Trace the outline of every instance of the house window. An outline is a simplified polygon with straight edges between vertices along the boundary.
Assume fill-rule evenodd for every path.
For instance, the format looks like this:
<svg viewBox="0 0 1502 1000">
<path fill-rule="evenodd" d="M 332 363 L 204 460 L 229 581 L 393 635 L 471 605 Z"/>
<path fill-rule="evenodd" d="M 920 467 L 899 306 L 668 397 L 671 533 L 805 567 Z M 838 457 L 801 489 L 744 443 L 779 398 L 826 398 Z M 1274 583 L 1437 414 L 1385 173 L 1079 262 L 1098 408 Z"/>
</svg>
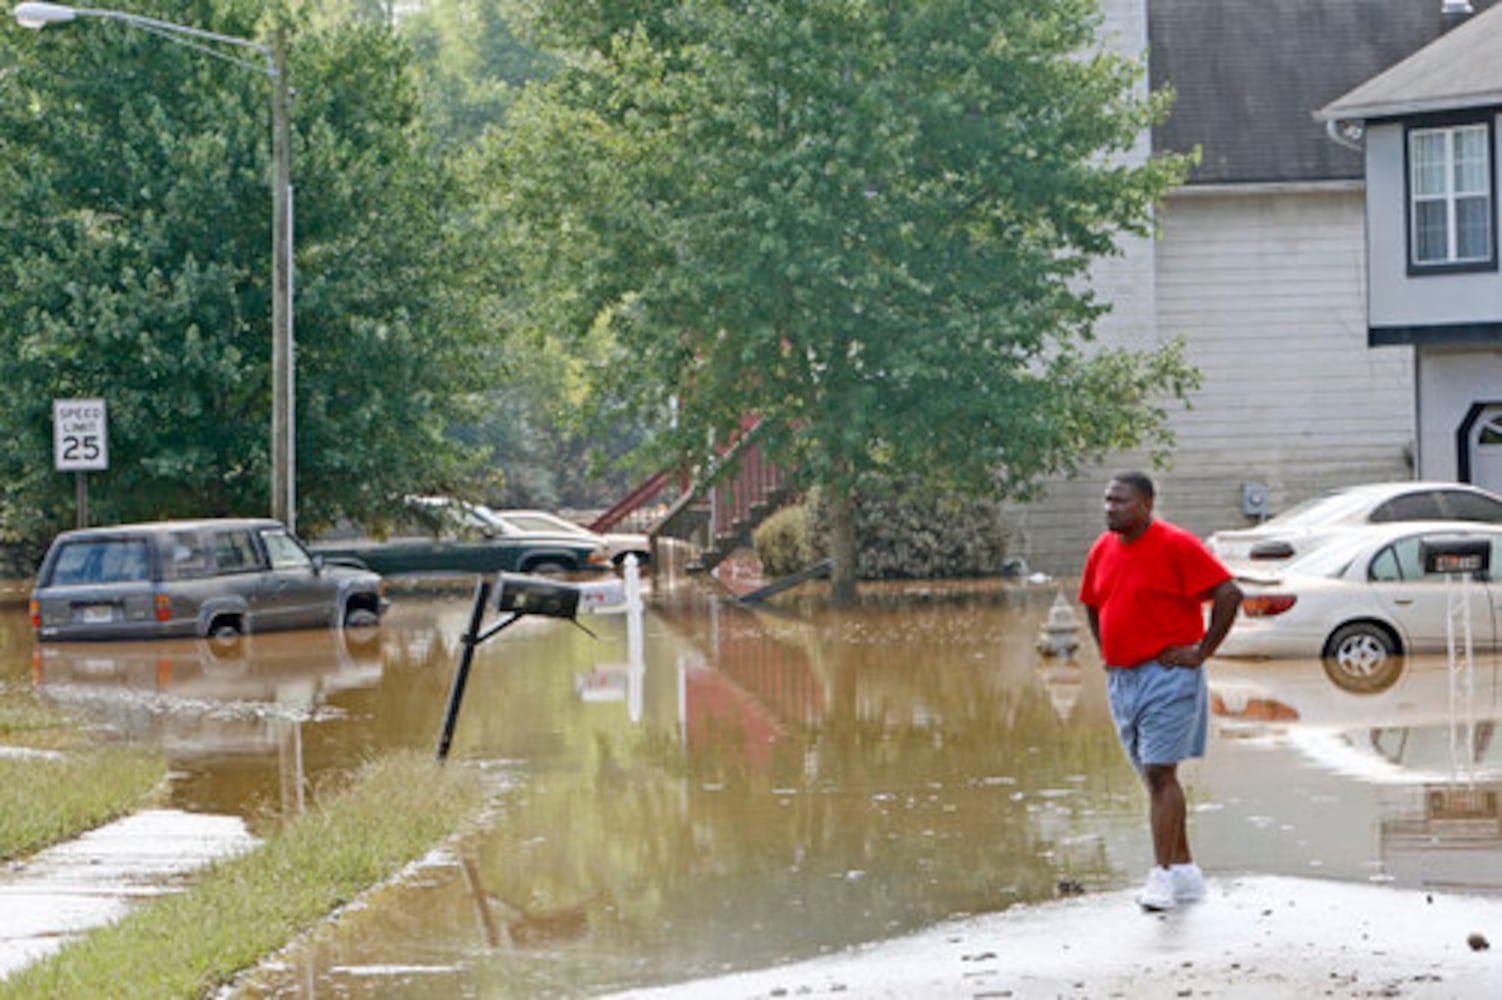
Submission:
<svg viewBox="0 0 1502 1000">
<path fill-rule="evenodd" d="M 1411 261 L 1415 268 L 1487 265 L 1494 263 L 1491 130 L 1485 122 L 1411 130 L 1408 134 L 1409 158 Z"/>
</svg>

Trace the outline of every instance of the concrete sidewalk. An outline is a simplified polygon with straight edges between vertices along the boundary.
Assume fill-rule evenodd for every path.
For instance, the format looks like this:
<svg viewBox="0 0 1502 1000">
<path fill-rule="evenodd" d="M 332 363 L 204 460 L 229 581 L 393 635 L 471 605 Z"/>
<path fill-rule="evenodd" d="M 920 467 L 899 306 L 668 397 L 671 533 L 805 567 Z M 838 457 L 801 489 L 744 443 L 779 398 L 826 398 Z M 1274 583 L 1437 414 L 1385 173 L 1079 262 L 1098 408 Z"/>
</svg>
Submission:
<svg viewBox="0 0 1502 1000">
<path fill-rule="evenodd" d="M 147 810 L 131 815 L 24 860 L 0 865 L 0 978 L 58 949 L 83 932 L 121 918 L 134 900 L 179 888 L 185 876 L 215 860 L 243 852 L 258 844 L 239 817 L 194 814 L 173 810 Z"/>
<path fill-rule="evenodd" d="M 1183 997 L 1282 998 L 1381 996 L 1479 1000 L 1502 996 L 1502 900 L 1327 881 L 1276 877 L 1212 878 L 1207 899 L 1161 915 L 1144 914 L 1134 903 L 1135 890 L 1081 897 L 946 923 L 914 936 L 882 942 L 805 962 L 623 995 L 635 998 L 731 998 L 820 996 L 916 998 L 1037 997 Z"/>
</svg>

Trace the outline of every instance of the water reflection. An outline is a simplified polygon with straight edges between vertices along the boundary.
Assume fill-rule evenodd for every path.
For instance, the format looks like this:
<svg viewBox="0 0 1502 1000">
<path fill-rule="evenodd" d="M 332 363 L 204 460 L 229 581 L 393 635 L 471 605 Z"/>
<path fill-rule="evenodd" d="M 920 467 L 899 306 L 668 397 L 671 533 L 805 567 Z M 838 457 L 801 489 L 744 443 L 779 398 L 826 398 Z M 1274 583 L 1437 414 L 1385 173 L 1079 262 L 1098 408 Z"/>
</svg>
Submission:
<svg viewBox="0 0 1502 1000">
<path fill-rule="evenodd" d="M 1242 736 L 1278 733 L 1316 766 L 1390 789 L 1377 824 L 1380 861 L 1376 877 L 1409 885 L 1502 892 L 1502 742 L 1495 738 L 1502 715 L 1502 662 L 1488 654 L 1478 660 L 1459 656 L 1412 657 L 1393 661 L 1381 684 L 1352 684 L 1326 665 L 1302 662 L 1217 664 L 1211 679 L 1213 710 L 1228 731 Z"/>
<path fill-rule="evenodd" d="M 635 634 L 626 617 L 591 620 L 592 637 L 561 621 L 525 620 L 478 649 L 448 765 L 503 769 L 515 779 L 490 825 L 407 885 L 387 888 L 243 989 L 243 996 L 572 996 L 801 957 L 1023 902 L 1136 884 L 1150 859 L 1142 791 L 1115 742 L 1094 648 L 1041 653 L 1055 591 L 988 584 L 874 591 L 863 607 L 842 611 L 793 604 L 776 613 L 730 606 L 688 586 L 658 593 Z M 1495 851 L 1501 674 L 1481 663 L 1454 702 L 1444 660 L 1412 660 L 1384 691 L 1353 692 L 1337 685 L 1318 662 L 1211 664 L 1214 722 L 1209 757 L 1184 773 L 1202 862 L 1214 878 L 1245 871 L 1493 887 L 1461 863 L 1462 848 Z M 352 646 L 336 632 L 259 636 L 228 659 L 196 643 L 37 648 L 0 618 L 6 679 L 76 705 L 124 737 L 163 745 L 179 775 L 173 804 L 253 815 L 294 812 L 326 773 L 351 767 L 376 748 L 434 748 L 471 597 L 402 594 L 376 634 Z"/>
<path fill-rule="evenodd" d="M 31 655 L 31 683 L 40 694 L 105 728 L 113 738 L 151 744 L 163 750 L 182 773 L 178 794 L 199 808 L 224 807 L 224 811 L 243 812 L 243 784 L 220 780 L 232 770 L 262 771 L 274 761 L 276 810 L 282 816 L 299 815 L 306 807 L 307 768 L 304 752 L 304 726 L 338 717 L 333 701 L 340 692 L 379 685 L 382 678 L 381 638 L 376 630 L 277 633 L 224 640 L 173 640 L 150 643 L 51 643 L 34 645 Z M 264 791 L 253 800 L 265 807 Z"/>
<path fill-rule="evenodd" d="M 557 622 L 526 622 L 477 657 L 451 759 L 523 761 L 524 781 L 496 824 L 410 898 L 353 915 L 347 927 L 310 947 L 295 970 L 263 980 L 249 995 L 302 991 L 311 976 L 326 993 L 360 992 L 383 962 L 398 961 L 404 995 L 557 995 L 764 963 L 897 933 L 961 912 L 983 912 L 1056 895 L 1060 881 L 1098 888 L 1123 879 L 1115 843 L 1140 836 L 1140 793 L 1083 667 L 1063 657 L 1042 665 L 1034 640 L 1052 594 L 1001 593 L 990 591 L 877 601 L 853 612 L 780 615 L 753 612 L 688 593 L 660 595 L 645 623 L 640 677 L 620 669 L 623 622 L 600 622 L 598 644 Z M 589 672 L 556 669 L 594 657 Z M 442 931 L 424 931 L 419 912 Z M 411 974 L 418 955 L 428 972 Z"/>
</svg>

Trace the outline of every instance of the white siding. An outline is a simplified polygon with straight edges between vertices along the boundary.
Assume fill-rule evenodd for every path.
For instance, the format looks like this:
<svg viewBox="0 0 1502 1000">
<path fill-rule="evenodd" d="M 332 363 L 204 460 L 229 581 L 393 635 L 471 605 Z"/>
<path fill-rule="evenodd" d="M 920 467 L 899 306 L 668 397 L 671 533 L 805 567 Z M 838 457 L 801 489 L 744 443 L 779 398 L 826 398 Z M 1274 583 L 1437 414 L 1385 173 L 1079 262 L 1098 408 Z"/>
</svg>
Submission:
<svg viewBox="0 0 1502 1000">
<path fill-rule="evenodd" d="M 1090 283 L 1096 293 L 1113 304 L 1112 312 L 1100 320 L 1095 330 L 1101 345 L 1133 346 L 1154 343 L 1156 324 L 1156 290 L 1153 240 L 1143 237 L 1125 237 L 1119 243 L 1122 255 L 1099 260 L 1092 270 Z M 1102 0 L 1102 38 L 1110 49 L 1133 58 L 1141 58 L 1147 47 L 1147 12 L 1144 0 Z M 1129 163 L 1145 163 L 1151 152 L 1150 132 L 1144 131 L 1136 145 L 1122 158 Z M 1141 79 L 1137 88 L 1139 96 L 1146 97 L 1146 79 Z"/>
<path fill-rule="evenodd" d="M 1422 350 L 1417 377 L 1420 415 L 1419 470 L 1422 478 L 1450 480 L 1457 478 L 1459 461 L 1456 433 L 1473 403 L 1502 403 L 1502 348 L 1479 348 L 1430 349 Z M 1480 482 L 1494 490 L 1502 485 L 1494 482 Z"/>
<path fill-rule="evenodd" d="M 1370 125 L 1366 139 L 1367 209 L 1369 215 L 1370 325 L 1377 328 L 1476 323 L 1502 323 L 1502 274 L 1496 268 L 1471 272 L 1408 275 L 1407 201 L 1403 123 Z M 1493 168 L 1502 162 L 1502 116 L 1494 118 Z M 1497 240 L 1502 207 L 1493 202 L 1493 241 Z"/>
<path fill-rule="evenodd" d="M 1247 523 L 1241 512 L 1241 483 L 1252 479 L 1268 485 L 1273 512 L 1331 485 L 1410 477 L 1414 430 L 1411 350 L 1404 348 L 1368 349 L 1366 338 L 1362 193 L 1354 189 L 1247 191 L 1188 192 L 1171 197 L 1163 213 L 1163 234 L 1147 277 L 1155 292 L 1156 324 L 1122 324 L 1111 339 L 1150 346 L 1158 339 L 1185 338 L 1189 358 L 1203 373 L 1203 387 L 1193 395 L 1191 408 L 1172 417 L 1177 439 L 1172 470 L 1155 474 L 1160 486 L 1159 514 L 1199 534 Z M 1058 574 L 1076 573 L 1084 552 L 1102 526 L 1100 497 L 1110 470 L 1146 463 L 1140 456 L 1116 456 L 1103 467 L 1051 488 L 1047 498 L 1013 514 L 1015 552 L 1024 553 L 1033 567 Z M 1143 316 L 1141 302 L 1129 295 L 1128 310 Z"/>
</svg>

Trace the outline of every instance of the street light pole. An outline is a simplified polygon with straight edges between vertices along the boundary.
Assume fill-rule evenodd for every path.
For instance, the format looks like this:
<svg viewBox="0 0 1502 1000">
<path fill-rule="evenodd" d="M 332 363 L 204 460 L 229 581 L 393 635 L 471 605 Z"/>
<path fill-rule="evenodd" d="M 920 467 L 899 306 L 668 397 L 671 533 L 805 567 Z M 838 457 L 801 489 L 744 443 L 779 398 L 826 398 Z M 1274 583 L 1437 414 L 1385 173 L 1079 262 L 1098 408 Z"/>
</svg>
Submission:
<svg viewBox="0 0 1502 1000">
<path fill-rule="evenodd" d="M 292 382 L 294 370 L 292 287 L 293 214 L 288 84 L 285 68 L 285 37 L 280 23 L 273 30 L 271 47 L 273 196 L 272 345 L 271 514 L 295 532 L 295 402 Z"/>
<path fill-rule="evenodd" d="M 272 320 L 271 372 L 272 388 L 270 507 L 272 516 L 296 530 L 294 356 L 292 293 L 293 247 L 293 211 L 291 175 L 290 104 L 284 28 L 280 22 L 273 27 L 271 45 L 130 13 L 103 9 L 73 7 L 45 2 L 23 2 L 14 7 L 13 14 L 20 26 L 36 29 L 82 17 L 94 17 L 120 22 L 267 76 L 271 84 L 273 241 L 271 269 Z M 265 63 L 238 58 L 213 45 L 250 49 L 260 54 Z"/>
</svg>

